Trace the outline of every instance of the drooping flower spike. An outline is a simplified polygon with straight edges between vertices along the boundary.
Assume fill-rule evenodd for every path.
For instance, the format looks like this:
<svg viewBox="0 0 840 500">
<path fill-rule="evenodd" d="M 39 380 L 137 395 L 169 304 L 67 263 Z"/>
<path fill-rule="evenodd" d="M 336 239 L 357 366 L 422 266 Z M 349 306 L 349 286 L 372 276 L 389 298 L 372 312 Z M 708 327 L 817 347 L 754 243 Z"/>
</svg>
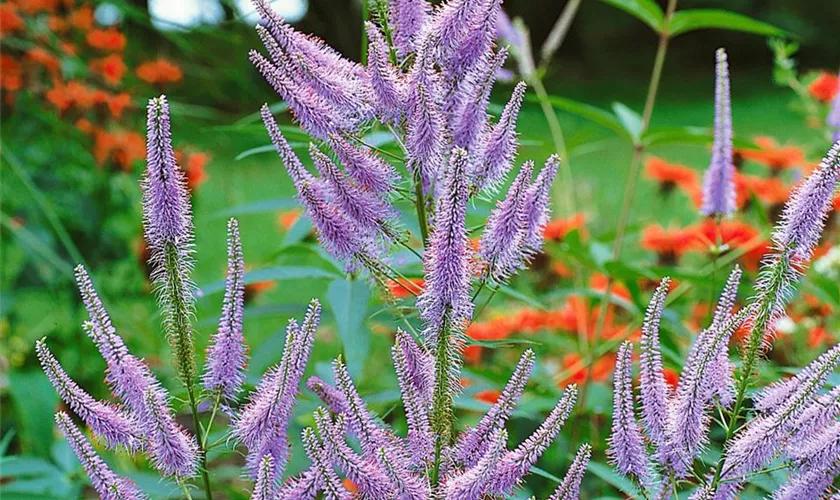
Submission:
<svg viewBox="0 0 840 500">
<path fill-rule="evenodd" d="M 647 457 L 641 432 L 635 416 L 633 391 L 632 360 L 633 344 L 626 340 L 620 347 L 617 355 L 613 386 L 614 406 L 612 432 L 609 441 L 608 454 L 612 463 L 621 474 L 635 476 L 639 481 L 643 482 L 647 480 Z"/>
<path fill-rule="evenodd" d="M 203 385 L 209 391 L 222 397 L 228 404 L 234 401 L 244 382 L 247 359 L 247 346 L 244 341 L 243 332 L 244 298 L 245 300 L 244 264 L 240 234 L 237 220 L 232 218 L 228 222 L 227 261 L 227 271 L 224 300 L 218 329 L 212 340 L 208 351 L 205 371 L 203 375 Z"/>
<path fill-rule="evenodd" d="M 580 448 L 574 460 L 562 482 L 547 500 L 578 500 L 580 497 L 580 489 L 581 483 L 591 457 L 592 447 L 588 444 L 584 444 Z"/>
<path fill-rule="evenodd" d="M 71 448 L 77 456 L 90 480 L 94 489 L 103 500 L 138 500 L 147 498 L 139 489 L 134 482 L 129 479 L 117 476 L 97 454 L 90 443 L 73 423 L 66 413 L 60 412 L 55 415 L 55 420 L 57 425 L 66 438 Z"/>
<path fill-rule="evenodd" d="M 483 272 L 499 284 L 504 282 L 524 266 L 527 255 L 524 244 L 528 229 L 528 221 L 524 212 L 524 207 L 527 191 L 530 186 L 530 181 L 533 170 L 533 162 L 529 161 L 522 165 L 506 196 L 503 201 L 498 202 L 487 221 L 480 245 L 480 256 L 486 268 Z"/>
<path fill-rule="evenodd" d="M 714 138 L 711 161 L 703 182 L 703 191 L 701 213 L 707 216 L 729 216 L 737 210 L 735 187 L 735 169 L 733 161 L 732 129 L 729 72 L 726 51 L 721 48 L 716 51 L 715 121 L 714 126 Z"/>
</svg>

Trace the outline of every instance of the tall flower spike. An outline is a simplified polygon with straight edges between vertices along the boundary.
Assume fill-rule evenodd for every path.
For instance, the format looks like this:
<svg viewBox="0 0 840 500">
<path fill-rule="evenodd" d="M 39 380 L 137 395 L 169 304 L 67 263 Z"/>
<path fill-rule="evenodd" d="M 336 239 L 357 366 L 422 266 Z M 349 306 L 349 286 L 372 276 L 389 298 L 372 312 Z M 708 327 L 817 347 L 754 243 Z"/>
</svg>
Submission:
<svg viewBox="0 0 840 500">
<path fill-rule="evenodd" d="M 390 64 L 387 44 L 379 29 L 373 23 L 368 21 L 364 24 L 369 41 L 368 59 L 368 70 L 373 97 L 376 104 L 377 115 L 384 121 L 397 123 L 404 113 L 405 99 L 406 90 L 398 72 L 396 68 Z"/>
<path fill-rule="evenodd" d="M 397 329 L 395 340 L 395 346 L 401 351 L 402 355 L 405 359 L 408 378 L 425 402 L 431 401 L 434 382 L 434 361 L 429 353 L 423 350 L 421 346 L 417 344 L 412 337 L 401 329 Z"/>
<path fill-rule="evenodd" d="M 170 415 L 167 394 L 161 391 L 150 387 L 145 394 L 146 407 L 142 419 L 148 439 L 148 449 L 156 468 L 165 475 L 185 478 L 194 476 L 198 470 L 198 456 L 199 452 L 198 443 L 180 427 Z"/>
<path fill-rule="evenodd" d="M 295 186 L 298 190 L 302 184 L 315 182 L 315 178 L 307 171 L 282 134 L 267 104 L 264 104 L 261 108 L 261 116 L 265 127 L 278 155 L 281 159 Z"/>
<path fill-rule="evenodd" d="M 811 487 L 817 494 L 800 498 L 822 498 L 820 494 L 830 486 L 834 478 L 840 471 L 840 423 L 832 422 L 828 427 L 817 433 L 801 447 L 790 453 L 790 458 L 796 463 L 798 476 L 809 476 L 813 483 Z"/>
<path fill-rule="evenodd" d="M 444 151 L 446 130 L 437 96 L 434 93 L 437 86 L 417 83 L 411 100 L 412 105 L 407 118 L 407 134 L 405 140 L 408 166 L 415 175 L 419 176 L 423 181 L 424 187 L 430 185 L 436 178 L 444 160 Z"/>
<path fill-rule="evenodd" d="M 224 300 L 218 329 L 209 348 L 203 380 L 204 387 L 210 392 L 219 394 L 226 402 L 233 402 L 244 383 L 247 358 L 247 349 L 243 335 L 243 323 L 245 288 L 244 279 L 244 264 L 238 221 L 232 218 L 228 221 L 227 258 L 227 271 Z"/>
<path fill-rule="evenodd" d="M 274 460 L 270 455 L 266 455 L 261 461 L 259 467 L 255 484 L 254 489 L 251 496 L 251 500 L 273 500 L 278 497 L 275 476 L 276 476 Z"/>
<path fill-rule="evenodd" d="M 550 203 L 551 187 L 560 165 L 561 159 L 556 155 L 552 155 L 547 160 L 543 168 L 527 191 L 523 205 L 523 213 L 527 223 L 527 231 L 523 243 L 524 248 L 527 255 L 535 255 L 541 251 L 544 240 L 544 230 L 550 216 Z"/>
<path fill-rule="evenodd" d="M 474 183 L 480 191 L 489 188 L 494 189 L 502 182 L 510 169 L 518 147 L 518 140 L 516 130 L 516 123 L 526 91 L 527 85 L 523 82 L 519 82 L 516 86 L 498 121 L 493 127 L 487 140 L 483 160 L 477 164 L 477 169 L 473 175 Z"/>
<path fill-rule="evenodd" d="M 131 500 L 147 498 L 131 480 L 117 476 L 97 454 L 89 442 L 74 424 L 67 414 L 60 412 L 55 415 L 56 423 L 81 463 L 94 489 L 103 500 Z"/>
<path fill-rule="evenodd" d="M 312 376 L 307 380 L 306 385 L 309 390 L 316 394 L 321 401 L 326 405 L 331 412 L 338 414 L 345 412 L 347 407 L 347 402 L 343 394 L 338 389 L 322 380 L 316 376 Z"/>
<path fill-rule="evenodd" d="M 430 399 L 420 389 L 420 385 L 411 372 L 404 347 L 407 342 L 414 342 L 409 338 L 404 338 L 407 334 L 398 331 L 398 336 L 403 336 L 403 342 L 398 338 L 391 350 L 406 416 L 408 427 L 408 436 L 409 448 L 412 458 L 412 463 L 419 465 L 427 462 L 433 456 L 434 439 L 431 432 L 429 417 L 429 405 Z"/>
<path fill-rule="evenodd" d="M 840 175 L 840 139 L 832 147 L 816 169 L 793 192 L 783 211 L 781 223 L 773 234 L 773 242 L 781 249 L 790 249 L 794 257 L 806 262 L 810 259 L 823 231 L 826 219 L 831 208 Z"/>
<path fill-rule="evenodd" d="M 355 429 L 358 438 L 365 458 L 370 459 L 376 456 L 376 449 L 382 445 L 385 432 L 371 414 L 356 388 L 342 360 L 338 359 L 333 362 L 333 370 L 337 388 L 342 392 L 347 403 L 347 409 L 343 414 L 350 428 Z"/>
<path fill-rule="evenodd" d="M 591 457 L 592 447 L 588 444 L 584 444 L 580 448 L 572 464 L 569 468 L 562 482 L 547 500 L 578 500 L 580 497 L 580 486 Z"/>
<path fill-rule="evenodd" d="M 820 396 L 805 409 L 793 425 L 793 433 L 786 446 L 789 453 L 796 449 L 801 448 L 803 444 L 826 428 L 840 416 L 840 386 L 837 386 L 828 393 Z"/>
<path fill-rule="evenodd" d="M 647 309 L 642 327 L 640 369 L 640 382 L 642 421 L 647 434 L 655 446 L 657 457 L 661 463 L 668 463 L 670 459 L 670 442 L 667 431 L 670 391 L 664 377 L 659 334 L 661 317 L 671 282 L 670 278 L 664 277 L 654 292 Z"/>
<path fill-rule="evenodd" d="M 429 17 L 432 5 L 426 0 L 391 0 L 389 8 L 389 22 L 393 31 L 393 42 L 400 57 L 404 58 L 416 50 L 419 36 Z"/>
<path fill-rule="evenodd" d="M 463 329 L 463 323 L 471 317 L 473 306 L 469 293 L 471 280 L 470 245 L 466 225 L 466 208 L 468 196 L 465 172 L 467 161 L 467 154 L 464 150 L 456 148 L 452 154 L 446 177 L 446 183 L 443 194 L 438 198 L 435 213 L 435 221 L 425 259 L 426 279 L 424 289 L 419 299 L 418 304 L 425 325 L 424 335 L 428 344 L 433 345 L 437 336 L 446 321 L 450 328 Z"/>
<path fill-rule="evenodd" d="M 250 401 L 239 413 L 232 425 L 233 435 L 242 441 L 249 450 L 249 466 L 252 476 L 256 474 L 259 463 L 265 455 L 273 455 L 278 476 L 283 474 L 288 456 L 288 441 L 287 430 L 303 373 L 311 351 L 320 316 L 320 304 L 314 300 L 310 304 L 305 319 L 300 327 L 294 320 L 289 322 L 286 333 L 286 338 L 280 363 L 268 371 L 250 397 Z"/>
<path fill-rule="evenodd" d="M 395 209 L 381 198 L 371 193 L 360 190 L 351 184 L 343 172 L 339 170 L 329 157 L 322 153 L 314 144 L 310 143 L 310 155 L 320 174 L 323 182 L 331 196 L 332 200 L 345 215 L 355 222 L 359 230 L 370 231 L 382 230 L 385 223 L 397 216 Z"/>
<path fill-rule="evenodd" d="M 324 498 L 328 500 L 350 500 L 352 497 L 349 491 L 345 489 L 326 456 L 323 446 L 319 441 L 314 431 L 310 427 L 303 430 L 302 439 L 304 448 L 313 468 L 320 479 L 320 488 L 324 494 Z"/>
<path fill-rule="evenodd" d="M 331 135 L 329 143 L 333 150 L 351 178 L 362 187 L 374 193 L 382 195 L 387 193 L 398 179 L 398 175 L 390 164 L 386 162 L 365 146 L 354 146 L 341 135 Z"/>
<path fill-rule="evenodd" d="M 491 408 L 480 421 L 477 425 L 464 431 L 459 437 L 454 460 L 468 467 L 475 465 L 484 454 L 490 444 L 489 438 L 499 429 L 503 429 L 507 420 L 514 409 L 525 387 L 533 369 L 535 361 L 535 353 L 528 348 L 522 355 L 514 371 L 496 403 Z"/>
<path fill-rule="evenodd" d="M 707 216 L 728 216 L 736 211 L 735 174 L 735 169 L 733 161 L 732 129 L 729 72 L 726 51 L 720 47 L 716 52 L 715 120 L 714 141 L 711 162 L 704 179 L 701 213 Z"/>
<path fill-rule="evenodd" d="M 522 443 L 515 449 L 505 454 L 497 468 L 489 490 L 489 494 L 502 495 L 507 495 L 528 473 L 559 433 L 568 417 L 572 412 L 577 396 L 577 389 L 576 385 L 569 385 L 555 407 L 538 428 Z"/>
<path fill-rule="evenodd" d="M 457 48 L 447 62 L 445 68 L 449 75 L 456 78 L 462 76 L 478 63 L 491 51 L 496 38 L 496 21 L 498 8 L 501 2 L 497 0 L 479 0 L 475 3 L 479 5 L 471 15 L 471 26 L 459 43 Z"/>
<path fill-rule="evenodd" d="M 533 170 L 533 162 L 529 161 L 523 164 L 519 173 L 511 185 L 504 200 L 499 202 L 488 218 L 480 245 L 480 255 L 486 267 L 485 272 L 496 282 L 503 283 L 524 266 L 526 255 L 523 242 L 528 230 L 528 222 L 523 209 Z"/>
<path fill-rule="evenodd" d="M 443 61 L 454 55 L 464 37 L 469 33 L 471 28 L 472 15 L 480 1 L 472 0 L 448 0 L 435 13 L 432 30 L 436 45 L 437 59 Z"/>
<path fill-rule="evenodd" d="M 453 500 L 478 500 L 484 497 L 484 493 L 488 488 L 490 482 L 496 474 L 498 465 L 506 450 L 508 436 L 505 429 L 496 429 L 488 438 L 489 446 L 475 465 L 467 469 L 462 473 L 446 481 L 446 498 Z"/>
<path fill-rule="evenodd" d="M 184 384 L 191 387 L 195 378 L 195 363 L 192 320 L 194 305 L 194 286 L 191 281 L 193 232 L 189 195 L 183 171 L 176 164 L 171 142 L 169 107 L 165 96 L 149 100 L 147 123 L 147 168 L 143 184 L 143 211 L 145 235 L 151 251 L 149 262 L 163 315 L 164 330 L 172 346 L 176 367 Z"/>
<path fill-rule="evenodd" d="M 729 359 L 729 344 L 721 342 L 719 346 L 718 354 L 710 368 L 711 373 L 715 373 L 714 377 L 719 381 L 715 393 L 722 405 L 728 407 L 734 402 L 735 394 L 735 382 L 733 376 L 733 366 Z M 718 300 L 712 322 L 712 328 L 722 326 L 733 311 L 737 298 L 737 294 L 742 272 L 739 266 L 735 266 L 730 273 L 725 286 Z"/>
<path fill-rule="evenodd" d="M 454 145 L 465 149 L 475 156 L 478 152 L 480 141 L 487 134 L 489 127 L 489 118 L 487 110 L 496 73 L 503 65 L 509 52 L 503 48 L 485 59 L 466 75 L 456 91 L 454 109 L 451 119 L 452 138 Z"/>
<path fill-rule="evenodd" d="M 109 448 L 123 447 L 134 452 L 142 446 L 143 436 L 137 433 L 137 422 L 120 409 L 111 404 L 97 401 L 74 382 L 67 374 L 41 339 L 36 342 L 36 352 L 39 360 L 47 376 L 65 403 L 90 427 L 94 434 L 100 437 Z"/>
<path fill-rule="evenodd" d="M 614 375 L 614 385 L 613 389 L 614 401 L 612 431 L 609 440 L 608 456 L 611 462 L 621 474 L 634 476 L 644 482 L 647 477 L 647 458 L 642 435 L 635 417 L 632 381 L 632 362 L 633 344 L 626 340 L 620 347 L 617 356 Z"/>
<path fill-rule="evenodd" d="M 362 251 L 363 242 L 357 226 L 347 219 L 331 205 L 321 191 L 315 184 L 304 183 L 299 188 L 299 200 L 306 208 L 307 214 L 311 220 L 316 231 L 321 245 L 331 254 L 341 260 L 347 260 L 355 256 Z"/>
<path fill-rule="evenodd" d="M 347 443 L 344 436 L 345 425 L 343 416 L 338 415 L 334 424 L 324 408 L 318 408 L 315 413 L 316 428 L 322 441 L 325 454 L 331 463 L 339 469 L 355 484 L 361 497 L 373 500 L 387 500 L 394 497 L 394 493 L 389 480 L 378 464 L 365 460 L 357 454 Z"/>
</svg>

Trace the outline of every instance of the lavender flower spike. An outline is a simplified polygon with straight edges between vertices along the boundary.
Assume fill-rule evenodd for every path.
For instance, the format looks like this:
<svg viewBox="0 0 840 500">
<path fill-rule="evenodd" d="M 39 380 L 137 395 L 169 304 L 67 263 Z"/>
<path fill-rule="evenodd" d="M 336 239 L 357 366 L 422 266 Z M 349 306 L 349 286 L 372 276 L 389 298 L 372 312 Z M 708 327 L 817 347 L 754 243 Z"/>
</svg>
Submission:
<svg viewBox="0 0 840 500">
<path fill-rule="evenodd" d="M 267 454 L 261 461 L 259 467 L 253 492 L 251 496 L 251 500 L 274 500 L 277 496 L 277 490 L 275 478 L 275 471 L 274 458 Z"/>
<path fill-rule="evenodd" d="M 375 100 L 377 114 L 383 121 L 397 123 L 404 114 L 405 98 L 406 89 L 396 68 L 389 63 L 388 47 L 380 30 L 371 22 L 366 22 L 365 27 L 369 41 L 369 53 L 368 70 L 373 96 Z"/>
<path fill-rule="evenodd" d="M 635 417 L 632 381 L 632 360 L 633 344 L 626 340 L 619 348 L 614 376 L 614 404 L 612 430 L 609 440 L 608 456 L 619 472 L 625 475 L 633 475 L 643 482 L 647 479 L 647 458 L 641 433 Z"/>
<path fill-rule="evenodd" d="M 478 500 L 484 497 L 484 494 L 497 471 L 498 464 L 505 453 L 508 436 L 505 429 L 497 429 L 488 438 L 489 446 L 476 464 L 459 475 L 447 480 L 445 498 L 453 500 Z"/>
<path fill-rule="evenodd" d="M 531 256 L 540 252 L 544 241 L 544 230 L 550 215 L 550 201 L 551 187 L 560 165 L 560 157 L 552 154 L 547 160 L 543 168 L 528 190 L 525 197 L 522 210 L 527 223 L 527 232 L 524 238 L 523 244 L 526 255 Z"/>
<path fill-rule="evenodd" d="M 577 396 L 577 389 L 576 385 L 569 385 L 553 410 L 533 434 L 529 437 L 515 449 L 507 453 L 500 462 L 488 492 L 497 495 L 509 494 L 516 485 L 521 481 L 559 433 L 568 417 L 573 409 Z"/>
<path fill-rule="evenodd" d="M 137 500 L 147 498 L 131 480 L 117 476 L 97 454 L 89 442 L 74 424 L 66 413 L 60 412 L 55 415 L 56 423 L 81 463 L 91 482 L 94 489 L 102 500 Z"/>
<path fill-rule="evenodd" d="M 227 262 L 227 271 L 224 300 L 218 329 L 208 350 L 205 372 L 203 376 L 204 387 L 210 392 L 219 394 L 227 402 L 233 402 L 241 388 L 245 378 L 244 372 L 247 361 L 247 349 L 243 335 L 243 322 L 245 287 L 244 280 L 244 264 L 238 221 L 232 218 L 228 221 Z"/>
<path fill-rule="evenodd" d="M 701 213 L 707 216 L 728 216 L 735 212 L 736 208 L 734 176 L 735 178 L 735 168 L 733 163 L 732 128 L 729 74 L 726 51 L 721 48 L 716 51 L 715 127 L 713 149 L 711 162 L 704 179 Z"/>
<path fill-rule="evenodd" d="M 336 474 L 330 462 L 326 457 L 326 453 L 314 430 L 310 428 L 306 428 L 303 432 L 302 437 L 303 444 L 307 455 L 317 476 L 320 478 L 320 489 L 323 491 L 325 500 L 351 500 L 352 496 L 343 486 L 341 481 Z"/>
<path fill-rule="evenodd" d="M 160 390 L 149 388 L 145 394 L 146 408 L 142 419 L 149 442 L 148 448 L 156 468 L 165 475 L 183 478 L 194 476 L 198 470 L 198 444 L 193 437 L 189 435 L 171 418 L 166 394 Z"/>
<path fill-rule="evenodd" d="M 513 373 L 497 401 L 479 422 L 476 426 L 466 430 L 461 434 L 458 440 L 455 457 L 456 461 L 467 466 L 474 466 L 484 453 L 490 444 L 489 439 L 496 430 L 504 428 L 505 423 L 514 409 L 526 385 L 534 366 L 535 360 L 535 353 L 528 348 L 522 355 Z"/>
<path fill-rule="evenodd" d="M 487 267 L 485 271 L 493 280 L 499 283 L 504 282 L 523 266 L 526 255 L 523 246 L 523 240 L 526 234 L 528 221 L 525 216 L 523 208 L 533 169 L 533 162 L 529 161 L 522 165 L 519 173 L 512 184 L 504 200 L 498 202 L 487 221 L 480 245 L 480 256 Z"/>
<path fill-rule="evenodd" d="M 267 104 L 264 104 L 261 108 L 261 116 L 265 127 L 277 153 L 281 159 L 295 186 L 298 190 L 302 184 L 315 182 L 315 178 L 307 171 L 282 134 Z"/>
<path fill-rule="evenodd" d="M 670 390 L 664 378 L 659 337 L 660 321 L 668 291 L 671 283 L 670 278 L 664 277 L 654 293 L 646 312 L 642 327 L 640 364 L 641 370 L 640 384 L 642 419 L 647 434 L 655 446 L 658 459 L 663 463 L 667 463 L 670 459 L 670 444 L 667 430 Z"/>
<path fill-rule="evenodd" d="M 366 146 L 355 146 L 349 143 L 343 136 L 331 134 L 329 144 L 335 153 L 350 177 L 363 188 L 379 195 L 387 193 L 399 177 L 391 165 L 379 157 Z"/>
<path fill-rule="evenodd" d="M 408 425 L 408 434 L 409 450 L 414 464 L 425 464 L 433 455 L 434 439 L 431 432 L 429 416 L 429 406 L 430 398 L 420 390 L 421 384 L 410 368 L 404 347 L 407 342 L 415 342 L 403 332 L 397 332 L 398 338 L 391 350 L 404 406 Z"/>
<path fill-rule="evenodd" d="M 840 139 L 832 147 L 817 167 L 802 184 L 795 189 L 784 209 L 781 223 L 774 233 L 772 239 L 778 248 L 792 250 L 793 257 L 808 262 L 821 236 L 840 177 Z"/>
<path fill-rule="evenodd" d="M 580 448 L 572 464 L 569 468 L 562 482 L 547 500 L 578 500 L 580 497 L 580 487 L 582 479 L 588 466 L 592 451 L 592 447 L 588 444 L 584 444 Z"/>
<path fill-rule="evenodd" d="M 516 130 L 516 122 L 523 101 L 527 86 L 523 81 L 516 86 L 497 123 L 493 128 L 487 141 L 483 159 L 479 165 L 477 171 L 473 173 L 473 182 L 480 191 L 488 187 L 494 188 L 503 180 L 512 164 L 518 145 Z"/>
<path fill-rule="evenodd" d="M 169 108 L 165 96 L 149 100 L 147 130 L 147 169 L 143 184 L 143 211 L 145 235 L 151 251 L 150 264 L 164 320 L 164 329 L 172 346 L 176 367 L 183 383 L 191 389 L 196 374 L 192 327 L 191 320 L 194 308 L 194 286 L 191 281 L 193 233 L 189 195 L 183 171 L 176 164 L 171 142 Z"/>
<path fill-rule="evenodd" d="M 389 22 L 393 29 L 393 42 L 400 57 L 404 58 L 416 50 L 418 38 L 430 15 L 431 5 L 427 0 L 391 0 L 389 8 Z"/>
<path fill-rule="evenodd" d="M 111 404 L 97 401 L 74 382 L 66 373 L 47 347 L 43 339 L 36 341 L 36 352 L 39 360 L 46 374 L 63 400 L 91 429 L 94 433 L 102 439 L 109 448 L 116 448 L 121 446 L 132 451 L 139 449 L 143 441 L 143 437 L 137 434 L 137 422 L 126 414 L 123 410 Z"/>
<path fill-rule="evenodd" d="M 322 380 L 316 376 L 311 376 L 306 382 L 307 388 L 315 394 L 328 408 L 332 412 L 338 414 L 345 412 L 347 408 L 347 402 L 343 394 L 338 389 Z"/>
</svg>

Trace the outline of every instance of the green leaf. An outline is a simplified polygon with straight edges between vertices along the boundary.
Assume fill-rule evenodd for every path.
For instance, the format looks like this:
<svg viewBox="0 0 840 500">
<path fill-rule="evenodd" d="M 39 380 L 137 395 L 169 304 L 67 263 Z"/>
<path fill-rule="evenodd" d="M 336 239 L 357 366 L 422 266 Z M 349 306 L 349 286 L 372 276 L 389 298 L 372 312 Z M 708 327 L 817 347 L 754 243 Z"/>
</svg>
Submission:
<svg viewBox="0 0 840 500">
<path fill-rule="evenodd" d="M 622 10 L 632 15 L 652 28 L 657 32 L 661 31 L 664 21 L 664 14 L 658 4 L 653 0 L 602 0 L 603 2 Z"/>
<path fill-rule="evenodd" d="M 588 467 L 588 471 L 591 471 L 595 476 L 617 488 L 617 489 L 633 498 L 638 498 L 641 496 L 635 484 L 629 479 L 619 475 L 610 467 L 595 461 L 591 461 Z"/>
<path fill-rule="evenodd" d="M 301 207 L 300 203 L 293 198 L 280 198 L 276 199 L 272 199 L 243 204 L 215 212 L 212 216 L 214 218 L 224 218 L 252 214 L 257 214 L 269 212 L 274 212 L 278 210 L 287 210 Z"/>
<path fill-rule="evenodd" d="M 337 277 L 338 275 L 324 269 L 315 267 L 295 266 L 278 266 L 247 272 L 244 280 L 245 284 L 249 284 L 262 281 L 314 280 L 321 279 L 332 279 Z M 219 280 L 200 289 L 200 296 L 206 296 L 218 293 L 224 290 L 225 280 Z"/>
<path fill-rule="evenodd" d="M 312 232 L 313 228 L 311 220 L 307 215 L 301 215 L 295 222 L 293 226 L 287 231 L 282 242 L 284 246 L 294 245 L 302 241 Z"/>
<path fill-rule="evenodd" d="M 549 96 L 549 101 L 553 107 L 563 110 L 603 126 L 619 133 L 625 133 L 625 130 L 621 123 L 612 113 L 594 106 L 558 96 Z M 536 97 L 529 96 L 528 99 L 536 101 Z"/>
<path fill-rule="evenodd" d="M 642 117 L 632 109 L 621 103 L 616 102 L 612 104 L 613 110 L 618 118 L 623 128 L 635 143 L 638 143 L 641 137 L 642 125 Z"/>
<path fill-rule="evenodd" d="M 733 12 L 716 9 L 680 10 L 674 14 L 668 26 L 668 32 L 671 36 L 675 36 L 697 30 L 704 29 L 718 29 L 738 31 L 767 36 L 791 37 L 791 34 L 770 24 Z"/>
<path fill-rule="evenodd" d="M 342 343 L 344 356 L 351 376 L 356 380 L 361 380 L 362 371 L 370 350 L 370 331 L 363 325 L 370 296 L 370 288 L 366 283 L 358 280 L 338 279 L 330 283 L 327 290 L 327 299 L 336 321 L 339 337 Z"/>
<path fill-rule="evenodd" d="M 12 400 L 19 427 L 21 446 L 24 452 L 46 458 L 50 456 L 50 452 L 53 439 L 53 414 L 58 407 L 59 399 L 52 385 L 44 374 L 39 371 L 11 371 L 8 375 L 8 387 Z M 3 466 L 4 475 L 7 469 Z"/>
</svg>

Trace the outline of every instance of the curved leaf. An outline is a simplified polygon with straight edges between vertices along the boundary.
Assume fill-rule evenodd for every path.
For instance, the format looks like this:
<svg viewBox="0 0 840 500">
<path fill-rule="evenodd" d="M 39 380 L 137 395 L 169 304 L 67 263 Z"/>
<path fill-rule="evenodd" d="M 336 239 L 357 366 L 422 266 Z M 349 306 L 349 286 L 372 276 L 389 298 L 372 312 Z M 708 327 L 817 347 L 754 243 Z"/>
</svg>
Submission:
<svg viewBox="0 0 840 500">
<path fill-rule="evenodd" d="M 332 279 L 338 278 L 339 275 L 324 269 L 315 267 L 297 266 L 279 266 L 260 269 L 248 272 L 246 272 L 244 280 L 245 284 L 249 284 L 264 281 L 307 280 Z M 223 279 L 201 288 L 197 293 L 201 297 L 217 293 L 224 290 L 225 282 Z"/>
<path fill-rule="evenodd" d="M 634 143 L 639 141 L 641 137 L 642 127 L 642 117 L 636 112 L 627 106 L 618 102 L 612 104 L 612 108 L 626 133 L 633 139 Z"/>
<path fill-rule="evenodd" d="M 604 2 L 628 13 L 640 20 L 652 28 L 657 32 L 660 32 L 664 23 L 664 14 L 660 7 L 652 0 L 601 0 Z"/>
<path fill-rule="evenodd" d="M 789 33 L 768 23 L 756 20 L 738 13 L 716 9 L 693 9 L 679 11 L 674 14 L 668 26 L 668 31 L 671 36 L 675 36 L 697 30 L 704 29 L 720 29 L 738 31 L 768 36 L 791 36 Z"/>
<path fill-rule="evenodd" d="M 610 112 L 594 106 L 558 96 L 549 96 L 549 101 L 553 107 L 568 112 L 623 134 L 627 134 L 620 121 Z M 530 100 L 537 100 L 534 98 L 529 97 Z"/>
<path fill-rule="evenodd" d="M 346 360 L 348 369 L 355 380 L 360 380 L 361 375 L 370 350 L 370 331 L 363 325 L 370 296 L 370 289 L 367 283 L 357 280 L 350 280 L 342 278 L 333 281 L 329 284 L 326 297 L 335 318 L 339 337 L 342 343 L 344 356 Z"/>
</svg>

